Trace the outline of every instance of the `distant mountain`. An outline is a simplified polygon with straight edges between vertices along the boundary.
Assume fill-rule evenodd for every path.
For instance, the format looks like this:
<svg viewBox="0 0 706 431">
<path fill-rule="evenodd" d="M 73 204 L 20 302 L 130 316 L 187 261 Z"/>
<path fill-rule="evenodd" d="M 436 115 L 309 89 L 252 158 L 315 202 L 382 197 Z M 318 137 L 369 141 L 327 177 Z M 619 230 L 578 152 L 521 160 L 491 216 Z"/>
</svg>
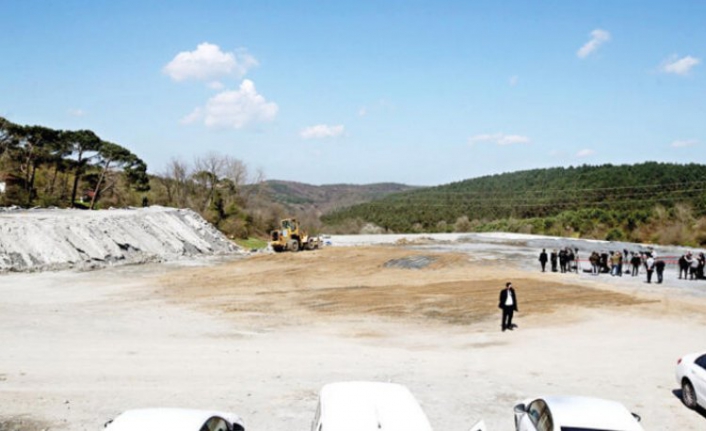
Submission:
<svg viewBox="0 0 706 431">
<path fill-rule="evenodd" d="M 323 185 L 319 186 L 296 182 L 276 180 L 269 180 L 264 183 L 270 200 L 293 210 L 302 211 L 314 210 L 319 214 L 358 204 L 377 200 L 394 193 L 421 189 L 418 187 L 395 183 L 380 183 L 364 185 L 341 184 Z"/>
</svg>

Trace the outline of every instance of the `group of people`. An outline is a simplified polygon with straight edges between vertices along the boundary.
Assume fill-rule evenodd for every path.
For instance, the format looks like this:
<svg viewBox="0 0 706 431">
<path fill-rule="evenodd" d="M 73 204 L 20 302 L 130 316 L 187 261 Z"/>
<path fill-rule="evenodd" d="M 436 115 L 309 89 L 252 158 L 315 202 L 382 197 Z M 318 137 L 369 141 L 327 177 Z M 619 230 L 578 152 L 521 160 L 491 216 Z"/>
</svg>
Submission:
<svg viewBox="0 0 706 431">
<path fill-rule="evenodd" d="M 691 280 L 704 279 L 704 267 L 706 262 L 706 258 L 703 252 L 702 252 L 695 256 L 690 252 L 688 252 L 681 256 L 678 261 L 679 269 L 679 279 L 689 279 Z"/>
<path fill-rule="evenodd" d="M 653 251 L 639 252 L 624 250 L 622 251 L 604 251 L 600 252 L 594 251 L 589 255 L 588 260 L 591 267 L 583 271 L 596 275 L 603 273 L 613 276 L 621 276 L 629 274 L 634 277 L 639 276 L 642 267 L 646 275 L 647 283 L 651 283 L 654 274 L 658 283 L 662 283 L 667 262 L 664 258 L 658 256 Z M 539 260 L 542 272 L 547 271 L 547 266 L 549 262 L 551 272 L 579 272 L 581 268 L 578 256 L 578 249 L 567 247 L 560 250 L 554 250 L 549 253 L 544 248 L 539 255 Z M 678 259 L 679 279 L 686 279 L 693 280 L 706 279 L 705 269 L 706 263 L 706 257 L 705 253 L 694 254 L 687 252 Z"/>
<path fill-rule="evenodd" d="M 657 283 L 662 283 L 667 262 L 652 251 L 644 252 L 631 252 L 625 250 L 612 252 L 604 251 L 600 253 L 593 251 L 588 258 L 591 267 L 585 271 L 595 275 L 602 273 L 609 273 L 613 276 L 621 276 L 626 273 L 634 277 L 640 275 L 640 267 L 645 269 L 647 283 L 651 283 L 654 273 L 657 278 Z M 552 272 L 579 272 L 580 266 L 577 248 L 566 247 L 560 250 L 554 250 L 549 253 L 544 248 L 539 255 L 539 260 L 542 272 L 546 272 L 548 262 Z M 688 279 L 692 280 L 705 279 L 706 255 L 702 252 L 697 255 L 687 252 L 678 259 L 679 273 L 679 279 Z M 507 282 L 505 288 L 501 290 L 499 298 L 499 307 L 502 311 L 501 331 L 512 330 L 517 327 L 512 321 L 514 313 L 518 311 L 517 298 L 516 293 L 511 282 Z"/>
<path fill-rule="evenodd" d="M 629 274 L 634 277 L 639 275 L 641 267 L 644 267 L 647 277 L 647 282 L 651 283 L 653 273 L 657 274 L 657 283 L 662 283 L 664 270 L 666 267 L 666 263 L 664 259 L 658 258 L 654 252 L 630 252 L 626 250 L 621 251 L 607 252 L 599 253 L 594 251 L 589 258 L 592 274 L 596 275 L 600 273 L 609 273 L 613 276 L 621 276 L 624 274 Z"/>
<path fill-rule="evenodd" d="M 541 265 L 542 272 L 546 272 L 546 266 L 548 262 L 551 264 L 551 271 L 554 272 L 560 271 L 561 273 L 572 272 L 578 272 L 578 248 L 573 249 L 569 247 L 558 250 L 554 250 L 549 254 L 547 254 L 546 249 L 543 249 L 539 257 L 539 261 Z"/>
</svg>

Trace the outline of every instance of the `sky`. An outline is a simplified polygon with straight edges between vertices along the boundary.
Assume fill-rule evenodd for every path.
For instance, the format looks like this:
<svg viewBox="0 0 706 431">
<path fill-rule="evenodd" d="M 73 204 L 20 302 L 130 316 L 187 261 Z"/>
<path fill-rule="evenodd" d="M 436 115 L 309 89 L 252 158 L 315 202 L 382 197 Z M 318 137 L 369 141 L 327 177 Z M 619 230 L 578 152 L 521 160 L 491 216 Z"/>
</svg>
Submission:
<svg viewBox="0 0 706 431">
<path fill-rule="evenodd" d="M 189 163 L 213 153 L 243 160 L 253 174 L 259 170 L 266 178 L 317 184 L 395 182 L 429 187 L 486 175 L 547 167 L 650 162 L 706 163 L 706 1 L 648 1 L 621 0 L 565 1 L 332 1 L 204 0 L 198 1 L 0 0 L 0 116 L 19 124 L 36 124 L 63 130 L 91 129 L 103 139 L 126 147 L 147 162 L 150 173 L 160 174 L 174 158 Z"/>
</svg>

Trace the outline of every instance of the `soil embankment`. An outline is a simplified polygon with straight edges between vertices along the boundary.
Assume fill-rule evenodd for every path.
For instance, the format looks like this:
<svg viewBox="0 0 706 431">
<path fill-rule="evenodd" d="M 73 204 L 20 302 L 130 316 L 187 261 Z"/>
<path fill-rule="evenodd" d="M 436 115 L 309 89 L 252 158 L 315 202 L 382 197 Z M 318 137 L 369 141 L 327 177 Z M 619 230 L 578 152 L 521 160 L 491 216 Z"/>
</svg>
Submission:
<svg viewBox="0 0 706 431">
<path fill-rule="evenodd" d="M 180 258 L 238 252 L 238 247 L 192 210 L 157 207 L 136 209 L 116 209 L 96 211 L 64 210 L 55 209 L 43 210 L 12 210 L 0 212 L 0 272 L 15 271 L 25 272 L 74 268 L 89 269 L 110 265 L 175 260 Z"/>
</svg>

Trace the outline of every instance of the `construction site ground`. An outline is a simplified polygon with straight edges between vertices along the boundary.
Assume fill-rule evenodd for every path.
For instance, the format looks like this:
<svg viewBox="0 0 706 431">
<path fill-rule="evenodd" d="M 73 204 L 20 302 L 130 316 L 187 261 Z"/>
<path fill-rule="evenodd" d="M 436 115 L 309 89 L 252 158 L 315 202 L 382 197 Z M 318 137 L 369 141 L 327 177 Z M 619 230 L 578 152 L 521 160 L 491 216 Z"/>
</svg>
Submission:
<svg viewBox="0 0 706 431">
<path fill-rule="evenodd" d="M 706 281 L 680 281 L 670 269 L 664 285 L 647 285 L 642 277 L 577 274 L 541 273 L 535 255 L 512 244 L 493 245 L 490 260 L 454 247 L 416 247 L 412 244 L 387 245 L 332 247 L 300 253 L 260 254 L 229 259 L 118 267 L 89 272 L 49 272 L 34 274 L 4 274 L 0 281 L 0 430 L 98 430 L 104 422 L 128 408 L 164 406 L 236 411 L 245 421 L 247 430 L 274 431 L 307 430 L 314 415 L 318 390 L 328 382 L 354 380 L 391 381 L 407 385 L 419 400 L 436 431 L 465 431 L 477 420 L 484 419 L 490 431 L 514 430 L 512 408 L 518 400 L 550 394 L 585 395 L 616 399 L 641 416 L 645 430 L 703 430 L 706 422 L 704 411 L 690 411 L 681 404 L 673 370 L 681 354 L 706 349 L 706 294 Z M 515 331 L 501 332 L 498 293 L 507 281 L 513 281 L 519 300 Z"/>
</svg>

